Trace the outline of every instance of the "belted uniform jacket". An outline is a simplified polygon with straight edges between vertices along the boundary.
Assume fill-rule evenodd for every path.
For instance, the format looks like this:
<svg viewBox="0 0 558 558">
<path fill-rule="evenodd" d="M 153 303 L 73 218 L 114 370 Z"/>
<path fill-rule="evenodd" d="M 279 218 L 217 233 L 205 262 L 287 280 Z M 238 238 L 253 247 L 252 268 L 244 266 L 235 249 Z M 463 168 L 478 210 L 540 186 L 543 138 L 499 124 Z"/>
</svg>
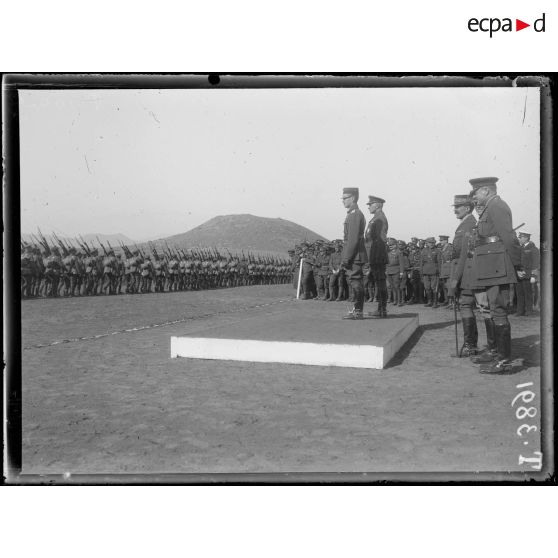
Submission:
<svg viewBox="0 0 558 558">
<path fill-rule="evenodd" d="M 479 217 L 477 225 L 478 241 L 474 250 L 473 263 L 474 271 L 473 288 L 482 288 L 488 286 L 510 284 L 518 282 L 515 267 L 521 265 L 521 254 L 519 241 L 513 231 L 511 210 L 507 204 L 496 194 L 489 199 Z M 495 242 L 485 242 L 496 236 L 499 240 Z"/>
<path fill-rule="evenodd" d="M 472 262 L 472 258 L 467 259 L 468 253 L 468 247 L 471 240 L 471 236 L 477 224 L 476 218 L 471 214 L 467 214 L 460 222 L 455 232 L 455 235 L 452 243 L 453 249 L 451 266 L 450 281 L 454 280 L 456 285 L 460 285 L 461 289 L 470 290 L 471 286 Z"/>
<path fill-rule="evenodd" d="M 349 267 L 354 263 L 363 264 L 367 263 L 367 256 L 364 241 L 364 233 L 366 222 L 363 214 L 355 203 L 348 211 L 344 223 L 344 242 L 342 256 L 342 264 Z"/>
<path fill-rule="evenodd" d="M 367 253 L 368 261 L 371 266 L 378 265 L 385 265 L 388 261 L 388 251 L 386 243 L 388 228 L 388 222 L 386 217 L 382 210 L 378 210 L 369 222 L 365 231 L 365 245 Z"/>
</svg>

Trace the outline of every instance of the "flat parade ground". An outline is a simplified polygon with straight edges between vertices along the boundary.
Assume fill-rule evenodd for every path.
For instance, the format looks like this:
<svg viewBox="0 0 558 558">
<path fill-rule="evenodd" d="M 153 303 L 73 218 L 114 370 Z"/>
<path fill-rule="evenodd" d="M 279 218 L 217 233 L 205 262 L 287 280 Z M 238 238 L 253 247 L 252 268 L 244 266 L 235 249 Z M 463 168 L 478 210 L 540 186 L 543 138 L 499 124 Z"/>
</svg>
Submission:
<svg viewBox="0 0 558 558">
<path fill-rule="evenodd" d="M 518 466 L 518 455 L 530 456 L 541 447 L 538 433 L 519 438 L 517 428 L 523 423 L 540 425 L 540 317 L 512 318 L 513 357 L 524 359 L 509 376 L 480 375 L 468 359 L 453 359 L 448 356 L 455 346 L 452 311 L 414 305 L 387 309 L 394 314 L 419 313 L 420 327 L 384 370 L 170 358 L 170 336 L 191 334 L 256 316 L 283 312 L 291 305 L 327 305 L 338 308 L 340 318 L 350 308 L 347 302 L 295 301 L 292 286 L 280 285 L 193 292 L 27 300 L 22 301 L 23 474 L 217 473 L 352 472 L 400 472 L 533 472 L 528 462 Z M 524 382 L 534 382 L 535 399 L 537 417 L 518 420 L 511 402 Z M 485 341 L 484 327 L 479 319 L 480 345 Z M 356 325 L 339 320 L 339 330 Z M 375 307 L 365 304 L 365 312 Z"/>
</svg>

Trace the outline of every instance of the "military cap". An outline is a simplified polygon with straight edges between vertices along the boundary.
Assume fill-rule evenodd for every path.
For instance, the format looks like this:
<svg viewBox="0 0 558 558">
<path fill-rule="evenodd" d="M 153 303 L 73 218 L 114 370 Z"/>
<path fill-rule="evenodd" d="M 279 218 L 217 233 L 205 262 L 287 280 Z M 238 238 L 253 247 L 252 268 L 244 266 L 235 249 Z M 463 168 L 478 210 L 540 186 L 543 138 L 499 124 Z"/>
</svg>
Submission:
<svg viewBox="0 0 558 558">
<path fill-rule="evenodd" d="M 473 192 L 472 190 L 469 194 L 465 194 L 455 195 L 454 198 L 454 202 L 452 205 L 455 207 L 465 205 L 473 205 L 473 201 L 471 197 L 471 196 Z"/>
<path fill-rule="evenodd" d="M 397 243 L 396 239 L 392 238 L 389 238 L 387 244 L 390 246 L 396 246 L 397 244 Z"/>
<path fill-rule="evenodd" d="M 485 186 L 494 187 L 496 186 L 496 183 L 499 179 L 496 177 L 482 177 L 478 178 L 469 180 L 470 184 L 472 185 L 473 191 L 475 191 L 480 188 Z"/>
<path fill-rule="evenodd" d="M 527 232 L 523 231 L 519 231 L 518 234 L 518 236 L 523 236 L 529 239 L 530 238 L 532 233 Z"/>
<path fill-rule="evenodd" d="M 355 197 L 357 201 L 359 197 L 359 189 L 357 188 L 347 187 L 349 188 L 343 188 L 343 197 L 350 195 Z"/>
<path fill-rule="evenodd" d="M 425 240 L 426 243 L 433 243 L 435 244 L 436 242 L 434 237 L 427 237 Z"/>
<path fill-rule="evenodd" d="M 447 235 L 439 235 L 439 239 L 440 241 L 445 240 L 449 240 L 449 236 Z"/>
<path fill-rule="evenodd" d="M 385 203 L 385 200 L 379 197 L 370 195 L 368 197 L 368 201 L 366 204 L 366 205 L 370 205 L 374 203 Z"/>
<path fill-rule="evenodd" d="M 415 237 L 412 237 L 411 240 L 412 243 L 414 243 L 418 242 L 419 239 Z"/>
</svg>

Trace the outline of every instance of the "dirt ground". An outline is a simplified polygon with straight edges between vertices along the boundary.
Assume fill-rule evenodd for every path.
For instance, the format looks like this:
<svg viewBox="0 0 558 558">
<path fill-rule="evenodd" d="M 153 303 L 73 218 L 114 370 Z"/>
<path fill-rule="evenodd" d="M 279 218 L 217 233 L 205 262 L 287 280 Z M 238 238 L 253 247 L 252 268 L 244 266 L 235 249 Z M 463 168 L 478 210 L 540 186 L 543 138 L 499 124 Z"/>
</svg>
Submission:
<svg viewBox="0 0 558 558">
<path fill-rule="evenodd" d="M 66 299 L 24 300 L 22 306 L 23 474 L 198 473 L 369 472 L 427 472 L 533 472 L 528 462 L 518 465 L 519 456 L 532 457 L 540 448 L 540 316 L 512 318 L 513 357 L 519 359 L 511 374 L 503 376 L 481 375 L 469 360 L 449 357 L 454 345 L 453 311 L 416 306 L 388 307 L 389 312 L 419 312 L 420 327 L 385 370 L 181 359 L 170 359 L 170 337 L 264 313 L 272 320 L 274 310 L 298 304 L 337 304 L 340 316 L 346 312 L 347 302 L 296 301 L 291 286 L 261 286 L 212 291 Z M 512 406 L 513 397 L 523 390 L 516 385 L 530 382 L 536 398 L 525 407 L 535 407 L 536 417 L 516 418 L 521 401 Z M 538 428 L 518 435 L 517 430 L 524 423 Z M 484 327 L 479 320 L 480 344 L 485 343 Z"/>
</svg>

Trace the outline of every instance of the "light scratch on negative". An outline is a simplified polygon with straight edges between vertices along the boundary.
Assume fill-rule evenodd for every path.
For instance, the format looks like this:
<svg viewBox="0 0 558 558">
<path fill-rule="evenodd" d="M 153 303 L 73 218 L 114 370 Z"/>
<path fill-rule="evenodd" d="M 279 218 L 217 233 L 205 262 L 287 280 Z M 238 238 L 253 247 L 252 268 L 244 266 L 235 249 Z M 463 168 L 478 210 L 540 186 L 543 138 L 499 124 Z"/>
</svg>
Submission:
<svg viewBox="0 0 558 558">
<path fill-rule="evenodd" d="M 88 162 L 87 157 L 84 153 L 84 158 L 86 163 L 87 169 L 90 175 L 91 173 L 92 175 Z"/>
</svg>

